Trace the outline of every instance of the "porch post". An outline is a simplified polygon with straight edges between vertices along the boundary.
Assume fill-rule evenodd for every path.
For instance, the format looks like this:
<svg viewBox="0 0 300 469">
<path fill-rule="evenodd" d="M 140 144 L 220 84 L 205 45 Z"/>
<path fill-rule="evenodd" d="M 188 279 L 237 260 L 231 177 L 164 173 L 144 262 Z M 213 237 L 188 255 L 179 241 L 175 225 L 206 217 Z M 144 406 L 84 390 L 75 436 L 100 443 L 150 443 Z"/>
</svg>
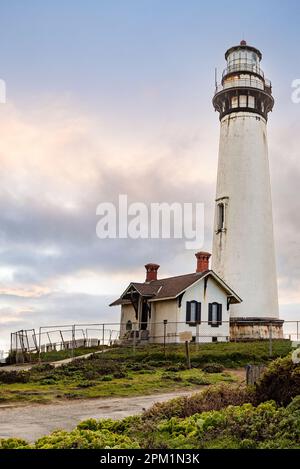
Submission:
<svg viewBox="0 0 300 469">
<path fill-rule="evenodd" d="M 138 331 L 142 330 L 141 329 L 141 319 L 142 303 L 142 298 L 143 297 L 139 296 L 138 303 L 138 310 L 137 327 Z"/>
</svg>

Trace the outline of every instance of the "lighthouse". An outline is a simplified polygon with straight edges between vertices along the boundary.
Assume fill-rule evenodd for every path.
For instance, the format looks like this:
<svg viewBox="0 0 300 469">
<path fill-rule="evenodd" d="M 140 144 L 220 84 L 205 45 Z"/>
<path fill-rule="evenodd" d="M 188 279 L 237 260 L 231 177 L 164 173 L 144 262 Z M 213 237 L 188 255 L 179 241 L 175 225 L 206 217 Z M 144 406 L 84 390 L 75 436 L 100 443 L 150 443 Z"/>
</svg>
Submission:
<svg viewBox="0 0 300 469">
<path fill-rule="evenodd" d="M 277 283 L 274 242 L 270 178 L 268 156 L 267 127 L 268 113 L 273 110 L 274 101 L 271 84 L 265 77 L 261 67 L 262 54 L 258 49 L 249 45 L 242 40 L 239 45 L 229 48 L 225 54 L 227 64 L 222 76 L 221 84 L 217 85 L 213 100 L 213 106 L 219 114 L 220 124 L 219 156 L 215 208 L 213 242 L 212 269 L 234 289 L 242 299 L 242 303 L 230 305 L 231 337 L 236 338 L 258 338 L 267 337 L 270 332 L 273 337 L 282 337 L 282 325 L 283 321 L 279 320 Z"/>
</svg>

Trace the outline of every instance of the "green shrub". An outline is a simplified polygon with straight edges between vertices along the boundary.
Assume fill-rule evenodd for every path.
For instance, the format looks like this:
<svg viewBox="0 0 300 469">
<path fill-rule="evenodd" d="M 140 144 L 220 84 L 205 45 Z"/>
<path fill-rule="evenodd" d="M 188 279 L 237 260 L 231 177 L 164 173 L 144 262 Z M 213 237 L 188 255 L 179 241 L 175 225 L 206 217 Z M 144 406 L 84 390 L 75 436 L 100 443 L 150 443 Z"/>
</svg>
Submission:
<svg viewBox="0 0 300 469">
<path fill-rule="evenodd" d="M 0 439 L 0 449 L 21 449 L 30 448 L 29 444 L 25 440 L 16 438 L 10 438 L 6 439 Z"/>
<path fill-rule="evenodd" d="M 209 379 L 208 381 L 204 376 L 192 376 L 187 379 L 188 382 L 195 385 L 209 385 L 210 383 Z"/>
<path fill-rule="evenodd" d="M 256 390 L 256 394 L 258 402 L 263 402 L 270 399 L 274 400 L 277 404 L 285 406 L 290 403 L 293 398 L 299 394 L 300 388 L 300 365 L 292 362 L 290 354 L 286 357 L 277 359 L 270 364 L 264 373 L 262 379 L 257 383 Z"/>
<path fill-rule="evenodd" d="M 229 405 L 240 405 L 249 402 L 255 402 L 255 397 L 253 389 L 243 387 L 239 387 L 227 384 L 221 384 L 206 389 L 189 397 L 179 397 L 166 402 L 158 403 L 154 404 L 151 408 L 144 412 L 143 417 L 145 419 L 154 419 L 169 418 L 176 416 L 183 418 L 200 412 L 212 410 L 219 410 Z"/>
<path fill-rule="evenodd" d="M 119 379 L 127 377 L 127 373 L 126 373 L 122 371 L 118 371 L 113 373 L 113 378 Z"/>
<path fill-rule="evenodd" d="M 175 372 L 181 371 L 186 369 L 186 365 L 182 364 L 184 363 L 179 363 L 177 364 L 171 365 L 166 367 L 165 369 L 166 371 Z"/>
<path fill-rule="evenodd" d="M 77 429 L 76 429 L 71 432 L 61 431 L 56 431 L 49 435 L 38 440 L 35 444 L 35 448 L 40 449 L 116 449 L 139 448 L 138 443 L 127 436 L 114 433 L 107 430 L 94 430 L 96 431 Z"/>
<path fill-rule="evenodd" d="M 224 371 L 224 366 L 220 363 L 215 363 L 211 362 L 213 363 L 209 363 L 202 366 L 203 371 L 207 372 L 208 373 L 220 373 Z"/>
<path fill-rule="evenodd" d="M 57 378 L 53 376 L 53 377 L 44 378 L 40 380 L 40 384 L 45 385 L 51 385 L 56 383 L 57 382 Z"/>
<path fill-rule="evenodd" d="M 92 430 L 96 431 L 97 430 L 108 430 L 114 433 L 122 434 L 127 431 L 130 427 L 140 423 L 141 419 L 140 416 L 130 416 L 121 420 L 103 419 L 96 420 L 92 418 L 82 422 L 78 424 L 77 429 Z"/>
<path fill-rule="evenodd" d="M 77 386 L 78 388 L 82 388 L 83 389 L 95 386 L 97 383 L 93 381 L 81 381 Z"/>
<path fill-rule="evenodd" d="M 300 411 L 295 411 L 290 408 L 278 408 L 273 400 L 255 407 L 251 404 L 244 404 L 240 406 L 231 406 L 219 411 L 202 412 L 183 419 L 175 417 L 157 424 L 161 439 L 168 448 L 180 448 L 182 444 L 186 447 L 203 448 L 214 448 L 216 440 L 230 442 L 237 448 L 285 448 L 298 448 L 300 444 Z"/>
<path fill-rule="evenodd" d="M 106 375 L 102 377 L 102 381 L 112 381 L 113 379 L 113 375 Z"/>
<path fill-rule="evenodd" d="M 0 374 L 0 382 L 3 383 L 7 384 L 16 383 L 25 383 L 29 382 L 30 378 L 30 374 L 28 371 L 20 370 L 14 370 L 12 371 L 1 371 Z"/>
<path fill-rule="evenodd" d="M 33 373 L 36 372 L 40 373 L 47 372 L 51 371 L 55 369 L 54 365 L 53 365 L 49 363 L 44 363 L 42 364 L 35 365 L 31 368 L 31 372 Z"/>
</svg>

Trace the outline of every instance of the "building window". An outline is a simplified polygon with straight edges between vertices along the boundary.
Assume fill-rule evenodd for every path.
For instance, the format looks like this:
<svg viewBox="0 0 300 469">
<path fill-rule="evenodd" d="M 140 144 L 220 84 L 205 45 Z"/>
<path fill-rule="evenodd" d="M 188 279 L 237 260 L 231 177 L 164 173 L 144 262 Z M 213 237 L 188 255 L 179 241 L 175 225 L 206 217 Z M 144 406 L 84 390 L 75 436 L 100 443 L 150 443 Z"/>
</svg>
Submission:
<svg viewBox="0 0 300 469">
<path fill-rule="evenodd" d="M 225 228 L 225 204 L 223 203 L 218 203 L 217 208 L 217 232 L 223 231 Z"/>
<path fill-rule="evenodd" d="M 222 323 L 222 304 L 215 302 L 211 303 L 209 303 L 208 320 L 208 324 L 212 326 L 213 327 L 217 327 L 221 325 Z"/>
<path fill-rule="evenodd" d="M 201 323 L 201 303 L 194 300 L 192 301 L 187 301 L 186 304 L 186 323 L 187 323 L 192 326 Z"/>
<path fill-rule="evenodd" d="M 132 329 L 132 321 L 130 320 L 128 320 L 126 324 L 126 331 L 131 331 Z"/>
</svg>

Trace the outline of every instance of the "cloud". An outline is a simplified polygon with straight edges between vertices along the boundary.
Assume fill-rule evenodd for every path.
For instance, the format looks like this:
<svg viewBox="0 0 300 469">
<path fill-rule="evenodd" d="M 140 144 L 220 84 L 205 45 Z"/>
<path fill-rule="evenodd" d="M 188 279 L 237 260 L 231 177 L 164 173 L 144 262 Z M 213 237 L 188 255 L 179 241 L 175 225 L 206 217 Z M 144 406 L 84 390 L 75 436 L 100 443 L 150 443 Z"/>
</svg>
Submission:
<svg viewBox="0 0 300 469">
<path fill-rule="evenodd" d="M 299 141 L 300 125 L 299 120 L 283 124 L 280 120 L 274 127 L 269 139 L 270 144 L 270 159 L 272 179 L 273 210 L 274 216 L 274 225 L 277 259 L 279 283 L 279 296 L 280 302 L 284 304 L 296 303 L 300 303 L 300 240 L 299 236 L 300 228 L 300 198 L 297 196 L 300 177 L 299 156 Z"/>
<path fill-rule="evenodd" d="M 166 127 L 146 143 L 139 135 L 124 136 L 122 130 L 107 128 L 100 116 L 86 115 L 63 99 L 41 103 L 40 110 L 20 110 L 10 103 L 0 109 L 0 124 L 2 131 L 0 150 L 1 171 L 0 176 L 1 191 L 0 200 L 1 223 L 0 228 L 0 243 L 1 264 L 0 273 L 1 289 L 0 294 L 1 304 L 7 304 L 9 298 L 27 298 L 26 307 L 20 309 L 20 305 L 13 302 L 4 315 L 11 318 L 7 323 L 15 327 L 51 321 L 55 295 L 63 295 L 64 300 L 72 295 L 86 294 L 86 301 L 78 316 L 73 304 L 70 314 L 74 321 L 83 317 L 91 319 L 94 313 L 94 295 L 118 294 L 132 278 L 144 278 L 144 263 L 152 259 L 162 264 L 162 273 L 186 271 L 189 264 L 194 270 L 194 260 L 191 254 L 182 256 L 184 240 L 99 240 L 96 236 L 96 206 L 103 201 L 117 202 L 120 193 L 127 194 L 130 202 L 206 202 L 210 209 L 214 186 L 212 177 L 214 164 L 209 157 L 207 135 L 201 135 L 193 130 L 189 133 Z M 61 302 L 59 319 L 64 320 L 69 314 L 67 303 Z M 99 321 L 103 312 L 99 308 Z M 207 233 L 210 221 L 208 217 Z"/>
<path fill-rule="evenodd" d="M 217 128 L 213 132 L 204 119 L 196 125 L 180 128 L 171 124 L 144 135 L 122 131 L 122 121 L 107 125 L 102 115 L 88 115 L 76 107 L 69 99 L 41 100 L 39 109 L 18 109 L 11 102 L 0 108 L 1 142 L 0 146 L 1 184 L 0 207 L 1 218 L 0 231 L 0 300 L 7 326 L 2 325 L 0 334 L 7 334 L 10 328 L 32 327 L 53 321 L 92 321 L 96 316 L 100 322 L 110 316 L 103 298 L 114 297 L 133 279 L 144 279 L 144 264 L 150 260 L 161 264 L 160 272 L 162 276 L 193 271 L 196 265 L 193 253 L 185 250 L 184 240 L 99 240 L 96 236 L 96 207 L 101 201 L 117 202 L 119 194 L 127 194 L 129 202 L 205 202 L 205 249 L 211 249 L 211 241 L 217 162 Z M 297 139 L 300 130 L 298 122 L 290 129 L 279 122 L 270 139 L 270 151 L 278 267 L 281 303 L 300 302 L 299 233 L 299 198 L 295 196 L 298 188 L 299 174 Z M 21 308 L 16 298 L 26 302 Z"/>
</svg>

